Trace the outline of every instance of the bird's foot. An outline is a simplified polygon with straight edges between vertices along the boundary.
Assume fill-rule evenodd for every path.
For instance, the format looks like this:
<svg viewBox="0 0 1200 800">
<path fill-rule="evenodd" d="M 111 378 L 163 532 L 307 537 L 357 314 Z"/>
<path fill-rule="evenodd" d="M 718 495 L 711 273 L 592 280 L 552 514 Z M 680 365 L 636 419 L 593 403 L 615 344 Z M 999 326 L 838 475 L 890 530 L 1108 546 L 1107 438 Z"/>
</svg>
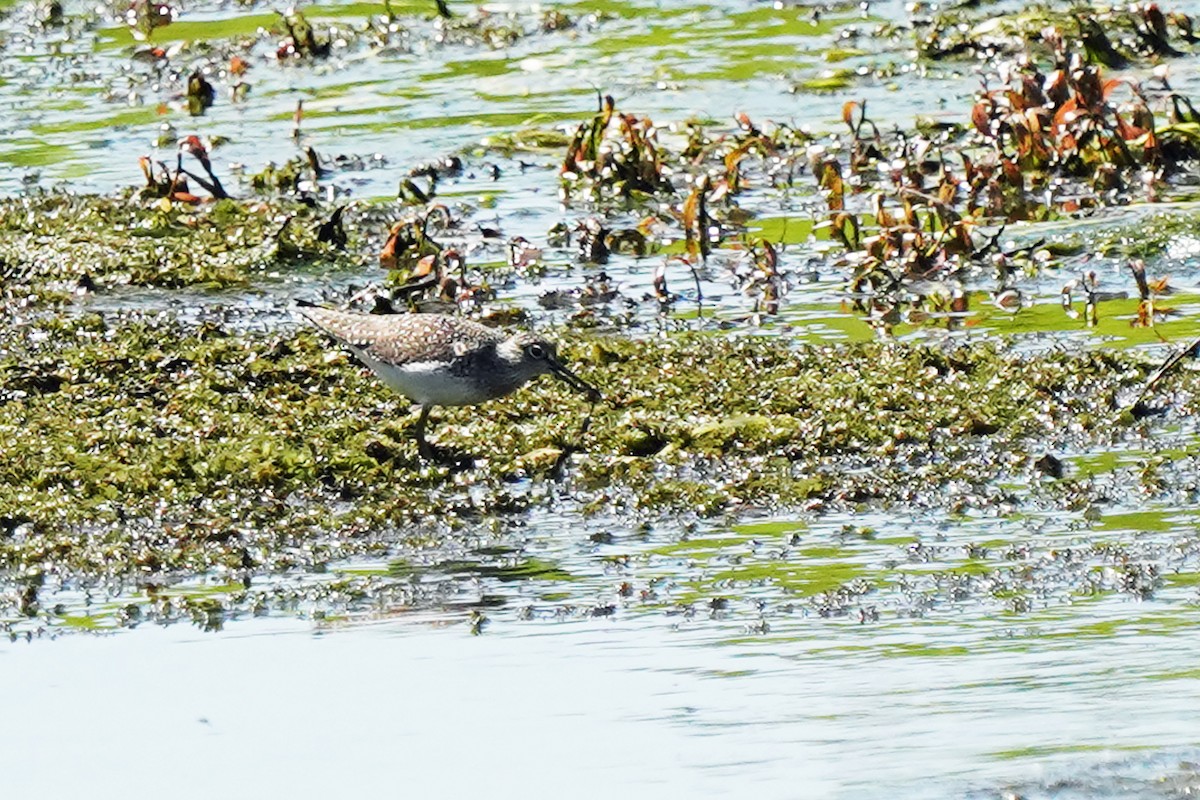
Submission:
<svg viewBox="0 0 1200 800">
<path fill-rule="evenodd" d="M 418 443 L 418 451 L 421 458 L 430 463 L 447 467 L 454 471 L 461 471 L 470 469 L 474 466 L 475 458 L 469 454 L 447 448 L 437 447 L 421 439 Z"/>
</svg>

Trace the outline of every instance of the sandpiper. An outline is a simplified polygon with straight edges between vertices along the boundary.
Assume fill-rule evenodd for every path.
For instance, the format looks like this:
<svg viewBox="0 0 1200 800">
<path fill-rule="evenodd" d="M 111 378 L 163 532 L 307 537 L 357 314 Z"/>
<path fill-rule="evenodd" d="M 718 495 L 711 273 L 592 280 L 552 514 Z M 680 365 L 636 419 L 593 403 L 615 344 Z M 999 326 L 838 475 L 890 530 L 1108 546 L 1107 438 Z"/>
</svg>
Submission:
<svg viewBox="0 0 1200 800">
<path fill-rule="evenodd" d="M 553 374 L 597 403 L 601 396 L 597 389 L 581 379 L 558 360 L 555 344 L 526 331 L 511 335 L 464 318 L 440 314 L 416 313 L 378 315 L 333 310 L 300 300 L 298 312 L 347 347 L 387 385 L 421 406 L 415 431 L 420 455 L 432 461 L 438 457 L 425 438 L 425 427 L 432 406 L 471 405 L 506 396 L 540 374 Z"/>
</svg>

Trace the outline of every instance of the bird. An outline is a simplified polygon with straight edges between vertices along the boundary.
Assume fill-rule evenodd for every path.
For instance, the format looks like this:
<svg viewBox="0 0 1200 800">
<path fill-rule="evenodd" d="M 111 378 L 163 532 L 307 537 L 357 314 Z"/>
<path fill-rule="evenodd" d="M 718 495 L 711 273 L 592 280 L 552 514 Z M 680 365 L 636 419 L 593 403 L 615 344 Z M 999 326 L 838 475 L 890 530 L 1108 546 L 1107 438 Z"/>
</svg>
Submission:
<svg viewBox="0 0 1200 800">
<path fill-rule="evenodd" d="M 531 332 L 507 333 L 462 317 L 436 313 L 369 314 L 331 309 L 302 300 L 297 302 L 297 313 L 350 350 L 388 386 L 420 406 L 415 432 L 420 456 L 428 461 L 440 460 L 437 451 L 426 441 L 425 430 L 432 407 L 474 405 L 509 395 L 529 381 L 543 374 L 552 374 L 595 403 L 601 401 L 601 393 L 560 362 L 554 343 Z"/>
</svg>

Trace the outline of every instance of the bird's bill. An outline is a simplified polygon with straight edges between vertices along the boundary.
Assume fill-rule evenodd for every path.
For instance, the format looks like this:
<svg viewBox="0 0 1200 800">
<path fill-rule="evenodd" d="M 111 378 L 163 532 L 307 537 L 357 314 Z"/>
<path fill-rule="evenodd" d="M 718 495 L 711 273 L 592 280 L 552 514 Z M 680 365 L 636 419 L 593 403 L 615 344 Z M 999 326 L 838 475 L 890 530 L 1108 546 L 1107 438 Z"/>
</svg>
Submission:
<svg viewBox="0 0 1200 800">
<path fill-rule="evenodd" d="M 556 360 L 552 360 L 548 363 L 553 374 L 576 390 L 585 394 L 591 402 L 597 402 L 601 400 L 601 394 L 595 387 L 583 380 L 561 363 Z"/>
</svg>

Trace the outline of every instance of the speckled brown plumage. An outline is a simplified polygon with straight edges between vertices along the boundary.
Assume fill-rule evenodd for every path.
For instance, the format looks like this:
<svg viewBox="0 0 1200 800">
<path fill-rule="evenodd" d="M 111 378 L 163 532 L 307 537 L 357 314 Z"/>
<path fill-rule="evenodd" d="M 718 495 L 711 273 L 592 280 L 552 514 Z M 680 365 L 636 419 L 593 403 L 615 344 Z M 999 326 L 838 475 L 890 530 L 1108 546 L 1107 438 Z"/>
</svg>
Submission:
<svg viewBox="0 0 1200 800">
<path fill-rule="evenodd" d="M 384 383 L 423 407 L 415 431 L 422 456 L 433 457 L 423 433 L 430 407 L 434 405 L 469 405 L 504 396 L 541 374 L 552 374 L 597 402 L 600 393 L 559 362 L 554 344 L 531 333 L 508 334 L 462 318 L 438 314 L 374 315 L 339 311 L 301 303 L 297 310 L 300 314 L 353 351 Z"/>
<path fill-rule="evenodd" d="M 397 366 L 417 362 L 449 362 L 477 348 L 496 345 L 508 338 L 504 333 L 467 319 L 440 314 L 393 314 L 381 315 L 346 312 L 315 306 L 304 306 L 299 311 L 320 328 L 340 341 L 358 350 L 362 350 L 385 363 Z"/>
</svg>

